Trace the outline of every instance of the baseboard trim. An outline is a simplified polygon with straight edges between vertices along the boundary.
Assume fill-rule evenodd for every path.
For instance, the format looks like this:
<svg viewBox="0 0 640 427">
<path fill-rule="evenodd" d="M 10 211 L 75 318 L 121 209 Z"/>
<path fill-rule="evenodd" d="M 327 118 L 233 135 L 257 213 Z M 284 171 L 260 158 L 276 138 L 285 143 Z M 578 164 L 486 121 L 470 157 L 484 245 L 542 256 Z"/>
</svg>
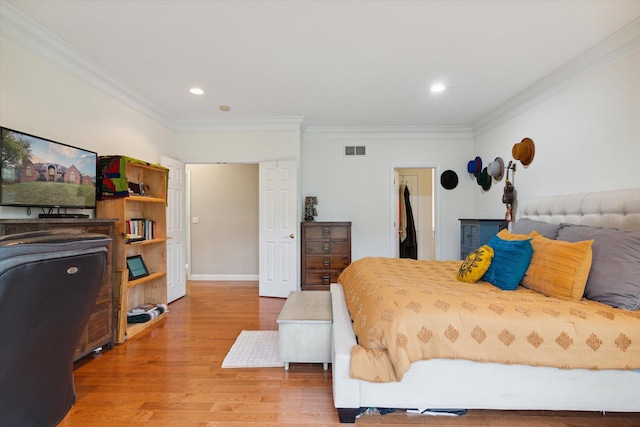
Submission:
<svg viewBox="0 0 640 427">
<path fill-rule="evenodd" d="M 189 280 L 194 281 L 259 281 L 259 275 L 227 275 L 205 274 L 193 274 L 189 276 Z"/>
</svg>

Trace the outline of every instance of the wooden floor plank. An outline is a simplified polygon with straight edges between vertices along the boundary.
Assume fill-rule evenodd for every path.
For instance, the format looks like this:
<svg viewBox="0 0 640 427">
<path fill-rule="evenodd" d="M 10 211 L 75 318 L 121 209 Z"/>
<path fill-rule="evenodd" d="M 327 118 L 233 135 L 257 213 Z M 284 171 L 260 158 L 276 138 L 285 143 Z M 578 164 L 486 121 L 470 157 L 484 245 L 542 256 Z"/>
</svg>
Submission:
<svg viewBox="0 0 640 427">
<path fill-rule="evenodd" d="M 190 295 L 170 304 L 167 319 L 137 335 L 127 342 L 101 354 L 91 355 L 75 364 L 77 402 L 59 427 L 119 427 L 142 426 L 165 427 L 235 427 L 239 426 L 332 427 L 340 426 L 332 401 L 331 371 L 323 371 L 322 364 L 292 364 L 289 371 L 279 368 L 239 369 L 221 369 L 222 362 L 241 330 L 277 330 L 276 319 L 284 303 L 284 299 L 259 297 L 256 282 L 190 282 Z M 412 426 L 607 427 L 640 427 L 640 414 L 609 414 L 570 412 L 519 411 L 476 411 L 460 417 L 438 417 L 408 414 L 402 410 L 384 416 L 377 413 L 364 414 L 356 420 L 356 425 Z"/>
</svg>

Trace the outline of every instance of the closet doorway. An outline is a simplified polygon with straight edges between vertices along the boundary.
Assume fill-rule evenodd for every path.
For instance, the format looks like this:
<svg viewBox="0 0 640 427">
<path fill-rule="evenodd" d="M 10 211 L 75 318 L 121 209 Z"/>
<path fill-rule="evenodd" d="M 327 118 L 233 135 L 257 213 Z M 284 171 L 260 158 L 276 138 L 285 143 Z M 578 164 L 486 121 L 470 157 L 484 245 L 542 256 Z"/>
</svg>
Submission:
<svg viewBox="0 0 640 427">
<path fill-rule="evenodd" d="M 393 245 L 396 257 L 401 257 L 401 237 L 402 215 L 401 204 L 403 200 L 405 186 L 410 196 L 408 201 L 413 217 L 413 227 L 417 244 L 417 260 L 432 260 L 436 259 L 435 248 L 435 191 L 434 182 L 435 168 L 429 167 L 410 167 L 405 168 L 395 167 L 394 171 L 393 228 Z"/>
</svg>

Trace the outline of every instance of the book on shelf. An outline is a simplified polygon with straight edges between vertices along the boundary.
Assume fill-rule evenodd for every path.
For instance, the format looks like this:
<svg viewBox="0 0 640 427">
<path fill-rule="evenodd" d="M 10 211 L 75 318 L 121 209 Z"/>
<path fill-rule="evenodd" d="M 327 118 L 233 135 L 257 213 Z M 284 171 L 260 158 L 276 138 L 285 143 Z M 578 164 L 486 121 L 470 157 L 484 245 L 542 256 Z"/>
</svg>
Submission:
<svg viewBox="0 0 640 427">
<path fill-rule="evenodd" d="M 167 311 L 167 304 L 144 304 L 127 312 L 127 323 L 145 323 Z"/>
<path fill-rule="evenodd" d="M 128 314 L 126 315 L 130 316 L 147 313 L 152 311 L 158 308 L 158 307 L 165 306 L 162 304 L 148 303 L 137 306 L 126 313 Z"/>
<path fill-rule="evenodd" d="M 144 237 L 137 234 L 134 234 L 128 233 L 126 234 L 125 235 L 126 243 L 133 243 L 143 241 L 145 240 Z"/>
<path fill-rule="evenodd" d="M 134 235 L 140 236 L 143 238 L 140 240 L 150 240 L 156 238 L 156 223 L 155 221 L 143 218 L 132 218 L 126 221 L 126 233 Z"/>
</svg>

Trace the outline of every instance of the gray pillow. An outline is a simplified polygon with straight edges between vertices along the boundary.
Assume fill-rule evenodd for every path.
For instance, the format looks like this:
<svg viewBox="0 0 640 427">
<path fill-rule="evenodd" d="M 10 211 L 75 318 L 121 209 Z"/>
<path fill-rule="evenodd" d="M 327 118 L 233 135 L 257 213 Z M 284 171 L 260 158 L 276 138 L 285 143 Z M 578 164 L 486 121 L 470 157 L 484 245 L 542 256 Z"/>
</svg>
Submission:
<svg viewBox="0 0 640 427">
<path fill-rule="evenodd" d="M 562 224 L 558 234 L 558 240 L 573 242 L 595 239 L 592 245 L 592 265 L 586 285 L 584 297 L 615 307 L 630 310 L 640 310 L 640 232 L 585 226 Z"/>
<path fill-rule="evenodd" d="M 512 233 L 517 234 L 524 234 L 528 235 L 534 230 L 545 237 L 551 239 L 556 239 L 560 228 L 560 224 L 553 224 L 526 218 L 521 218 L 516 221 L 512 228 Z"/>
</svg>

